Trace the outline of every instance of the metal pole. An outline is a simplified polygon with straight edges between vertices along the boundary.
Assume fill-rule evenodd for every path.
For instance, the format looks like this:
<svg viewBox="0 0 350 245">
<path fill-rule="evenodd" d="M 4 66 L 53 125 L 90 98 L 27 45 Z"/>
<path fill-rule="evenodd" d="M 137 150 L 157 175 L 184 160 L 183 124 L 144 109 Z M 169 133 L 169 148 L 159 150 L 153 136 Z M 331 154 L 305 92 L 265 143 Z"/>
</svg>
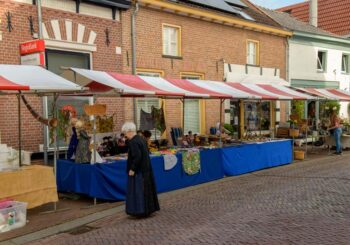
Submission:
<svg viewBox="0 0 350 245">
<path fill-rule="evenodd" d="M 94 141 L 93 147 L 94 155 L 93 162 L 96 163 L 96 157 L 97 159 L 96 152 L 97 147 L 96 144 L 96 117 L 94 114 L 94 118 L 93 133 L 93 143 Z M 93 95 L 93 102 L 95 105 L 95 98 Z"/>
<path fill-rule="evenodd" d="M 18 100 L 18 133 L 19 149 L 19 167 L 23 166 L 22 165 L 22 139 L 21 120 L 21 92 L 19 92 L 18 96 L 17 94 Z"/>
<path fill-rule="evenodd" d="M 48 157 L 49 139 L 48 141 L 49 135 L 49 130 L 48 126 L 44 125 L 43 127 L 44 131 L 44 143 L 43 147 L 44 153 L 44 162 L 46 166 L 48 163 Z M 43 115 L 46 119 L 48 116 L 47 110 L 48 106 L 48 97 L 46 96 L 42 97 Z"/>
<path fill-rule="evenodd" d="M 220 113 L 219 128 L 220 133 L 219 138 L 219 147 L 222 147 L 222 124 L 221 126 L 222 122 L 222 105 L 224 101 L 224 99 L 220 99 Z"/>
<path fill-rule="evenodd" d="M 42 17 L 41 4 L 41 0 L 36 0 L 37 9 L 38 21 L 38 37 L 39 39 L 43 39 L 42 23 Z"/>
<path fill-rule="evenodd" d="M 139 6 L 137 1 L 133 1 L 135 7 L 133 13 L 132 11 L 131 20 L 131 37 L 132 55 L 132 74 L 135 75 L 136 75 L 136 23 L 135 25 L 136 20 L 136 16 L 139 9 Z M 136 102 L 136 98 L 133 98 L 133 103 L 134 117 L 134 121 L 137 126 L 137 119 Z"/>
<path fill-rule="evenodd" d="M 183 112 L 182 123 L 183 133 L 184 135 L 185 129 L 185 100 L 183 97 L 182 102 L 182 114 Z"/>
<path fill-rule="evenodd" d="M 57 126 L 54 131 L 54 165 L 54 174 L 56 180 L 57 178 L 57 159 L 58 145 L 57 138 L 58 130 L 58 126 Z M 58 97 L 57 94 L 54 94 L 54 106 L 55 110 L 53 112 L 53 117 L 57 119 L 58 117 L 57 105 L 57 101 Z M 56 212 L 57 208 L 57 204 L 58 203 L 54 202 L 54 209 Z"/>
</svg>

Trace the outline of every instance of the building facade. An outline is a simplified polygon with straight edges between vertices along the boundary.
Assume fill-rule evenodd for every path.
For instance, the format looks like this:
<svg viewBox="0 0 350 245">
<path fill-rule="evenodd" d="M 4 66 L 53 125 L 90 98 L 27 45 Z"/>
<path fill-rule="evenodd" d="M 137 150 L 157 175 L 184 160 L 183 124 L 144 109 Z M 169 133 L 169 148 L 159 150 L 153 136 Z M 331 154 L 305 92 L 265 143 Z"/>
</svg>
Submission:
<svg viewBox="0 0 350 245">
<path fill-rule="evenodd" d="M 331 0 L 333 1 L 325 0 L 317 0 L 317 15 L 318 17 L 317 26 L 329 32 L 348 38 L 350 37 L 350 0 Z M 306 1 L 301 3 L 288 6 L 276 10 L 287 13 L 296 18 L 306 23 L 309 23 L 310 17 L 310 1 Z"/>
<path fill-rule="evenodd" d="M 137 74 L 156 76 L 163 76 L 167 78 L 198 79 L 220 81 L 224 81 L 224 63 L 256 66 L 279 68 L 281 77 L 285 79 L 286 49 L 286 37 L 292 34 L 283 29 L 248 1 L 235 1 L 244 4 L 239 9 L 251 18 L 246 18 L 224 11 L 196 4 L 188 4 L 188 1 L 174 1 L 140 0 L 136 20 L 136 32 L 137 42 L 136 46 L 137 68 Z M 168 135 L 170 127 L 181 127 L 184 116 L 185 126 L 185 132 L 189 131 L 201 133 L 209 133 L 209 129 L 215 126 L 220 119 L 220 102 L 216 100 L 186 100 L 184 115 L 182 111 L 182 104 L 180 100 L 166 100 L 165 104 Z M 136 104 L 136 118 L 140 108 L 148 110 L 151 105 L 159 105 L 165 102 L 155 99 L 137 99 Z M 131 37 L 130 33 L 125 33 L 129 31 L 129 27 L 123 28 L 125 37 Z M 124 73 L 131 73 L 131 66 L 124 66 Z M 131 47 L 127 46 L 124 49 L 124 58 Z M 125 12 L 125 19 L 131 16 L 129 12 Z M 124 21 L 122 26 L 129 25 L 130 21 Z"/>
<path fill-rule="evenodd" d="M 77 4 L 81 1 L 61 0 L 42 0 L 43 37 L 46 45 L 46 67 L 51 71 L 61 75 L 63 71 L 62 66 L 68 67 L 72 66 L 100 70 L 110 70 L 122 72 L 122 61 L 121 48 L 123 44 L 122 36 L 121 13 L 129 5 L 116 1 L 105 1 L 105 4 L 94 4 L 92 0 Z M 0 31 L 0 64 L 20 64 L 21 60 L 19 49 L 19 44 L 37 38 L 38 26 L 37 8 L 31 0 L 0 0 Z M 18 144 L 18 126 L 17 105 L 17 99 L 13 96 L 0 96 L 0 111 L 1 117 L 0 124 L 1 140 L 5 143 L 16 148 Z M 33 118 L 23 105 L 22 113 L 23 131 L 23 143 L 24 149 L 34 152 L 42 151 L 44 140 L 44 127 Z M 46 99 L 30 96 L 28 98 L 32 107 L 41 115 L 50 114 L 50 98 Z M 109 102 L 110 114 L 114 108 L 124 108 L 124 101 L 120 99 L 107 99 L 103 102 Z M 86 99 L 62 98 L 61 103 L 79 104 L 86 103 Z M 117 114 L 118 122 L 124 119 L 123 111 Z"/>
<path fill-rule="evenodd" d="M 136 17 L 136 74 L 151 76 L 161 76 L 169 78 L 196 79 L 223 81 L 225 77 L 224 64 L 248 65 L 254 67 L 265 67 L 279 70 L 281 78 L 286 79 L 286 51 L 287 39 L 291 34 L 248 1 L 224 1 L 226 7 L 201 5 L 194 1 L 138 0 L 138 8 L 129 6 L 130 2 L 125 0 L 111 1 L 103 1 L 103 4 L 95 4 L 96 1 L 42 0 L 43 36 L 46 44 L 45 60 L 47 69 L 60 75 L 64 72 L 64 67 L 77 67 L 105 71 L 132 73 L 132 57 L 131 20 L 133 13 Z M 220 102 L 216 100 L 186 100 L 184 112 L 182 102 L 177 100 L 114 98 L 99 98 L 96 102 L 107 104 L 108 114 L 115 114 L 114 120 L 115 130 L 119 131 L 124 121 L 136 121 L 139 125 L 140 109 L 147 111 L 153 106 L 164 106 L 168 137 L 171 127 L 182 127 L 183 117 L 185 121 L 185 130 L 201 133 L 209 133 L 210 127 L 214 127 L 219 120 L 220 110 Z M 36 6 L 32 0 L 0 0 L 1 31 L 0 52 L 0 64 L 20 64 L 19 44 L 34 39 L 38 31 Z M 0 119 L 1 138 L 4 143 L 16 147 L 18 143 L 17 115 L 11 112 L 17 110 L 17 100 L 9 96 L 0 98 L 0 113 L 5 116 Z M 26 109 L 22 109 L 23 125 L 23 141 L 24 149 L 34 152 L 40 152 L 44 143 L 44 136 L 48 138 L 42 125 L 34 120 Z M 29 97 L 30 103 L 39 114 L 50 116 L 50 98 Z M 91 103 L 91 99 L 64 97 L 59 100 L 59 105 L 71 104 L 81 109 L 83 104 Z M 227 11 L 228 7 L 233 10 Z"/>
<path fill-rule="evenodd" d="M 293 31 L 293 35 L 288 42 L 288 61 L 289 79 L 292 86 L 297 87 L 330 88 L 335 88 L 347 91 L 350 91 L 350 68 L 349 64 L 350 54 L 350 40 L 327 32 L 321 29 L 295 19 L 286 13 L 278 12 L 265 9 L 264 11 L 270 16 L 283 26 Z M 341 102 L 340 116 L 344 118 L 348 118 L 348 102 Z M 307 109 L 306 114 L 307 117 Z"/>
</svg>

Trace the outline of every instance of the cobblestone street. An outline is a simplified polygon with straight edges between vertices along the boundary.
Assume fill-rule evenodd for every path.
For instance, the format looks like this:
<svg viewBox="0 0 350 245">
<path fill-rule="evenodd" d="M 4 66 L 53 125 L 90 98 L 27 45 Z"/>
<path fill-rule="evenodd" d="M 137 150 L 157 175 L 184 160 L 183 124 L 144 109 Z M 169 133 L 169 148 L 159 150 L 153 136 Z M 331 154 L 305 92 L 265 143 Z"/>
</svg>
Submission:
<svg viewBox="0 0 350 245">
<path fill-rule="evenodd" d="M 270 244 L 350 244 L 350 155 L 344 156 L 328 156 L 321 159 L 298 162 L 287 166 L 270 169 L 241 176 L 229 178 L 193 188 L 167 194 L 161 197 L 161 212 L 148 219 L 130 219 L 123 213 L 117 213 L 113 216 L 88 225 L 79 231 L 59 234 L 31 244 Z M 90 230 L 82 234 L 84 230 Z"/>
</svg>

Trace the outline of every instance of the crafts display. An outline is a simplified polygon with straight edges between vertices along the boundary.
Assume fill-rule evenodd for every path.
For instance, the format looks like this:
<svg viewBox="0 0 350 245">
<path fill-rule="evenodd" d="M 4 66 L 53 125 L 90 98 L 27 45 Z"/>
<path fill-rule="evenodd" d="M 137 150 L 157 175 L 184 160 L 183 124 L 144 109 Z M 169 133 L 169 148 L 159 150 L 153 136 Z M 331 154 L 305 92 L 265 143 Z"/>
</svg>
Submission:
<svg viewBox="0 0 350 245">
<path fill-rule="evenodd" d="M 15 229 L 25 226 L 27 221 L 26 219 L 26 215 L 27 203 L 13 201 L 7 200 L 3 200 L 5 201 L 0 201 L 0 233 L 6 232 Z"/>
<path fill-rule="evenodd" d="M 183 154 L 182 155 L 182 163 L 184 172 L 189 175 L 193 175 L 198 173 L 199 171 L 200 173 L 200 153 L 198 149 L 192 149 L 181 153 Z"/>
</svg>

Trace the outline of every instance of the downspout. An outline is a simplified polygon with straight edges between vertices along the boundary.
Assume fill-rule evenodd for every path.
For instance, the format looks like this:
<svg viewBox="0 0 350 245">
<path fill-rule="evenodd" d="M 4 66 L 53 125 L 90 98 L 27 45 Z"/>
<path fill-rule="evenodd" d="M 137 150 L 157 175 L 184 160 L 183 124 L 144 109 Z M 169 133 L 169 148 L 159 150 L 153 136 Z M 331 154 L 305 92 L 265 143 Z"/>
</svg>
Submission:
<svg viewBox="0 0 350 245">
<path fill-rule="evenodd" d="M 43 39 L 42 17 L 42 7 L 41 0 L 36 0 L 37 11 L 38 23 L 38 39 Z M 44 154 L 44 162 L 47 166 L 48 162 L 48 154 L 49 142 L 48 144 L 49 131 L 48 126 L 44 125 L 44 142 L 43 146 Z M 44 96 L 42 99 L 43 116 L 46 118 L 48 118 L 48 114 L 46 109 L 47 107 L 47 96 Z"/>
<path fill-rule="evenodd" d="M 36 0 L 37 9 L 38 21 L 38 38 L 41 39 L 43 38 L 42 23 L 42 13 L 41 9 L 42 5 L 41 4 L 41 0 Z"/>
<path fill-rule="evenodd" d="M 289 43 L 290 39 L 291 38 L 287 37 L 286 42 L 286 81 L 289 82 L 290 87 L 292 82 L 290 76 L 290 64 L 289 60 L 290 54 L 290 47 Z M 285 121 L 288 121 L 291 113 L 291 101 L 288 101 L 286 110 Z"/>
<path fill-rule="evenodd" d="M 132 1 L 132 6 L 133 4 L 134 9 L 131 15 L 131 37 L 132 55 L 132 74 L 135 75 L 136 75 L 136 16 L 139 10 L 139 5 L 137 0 L 133 0 L 135 1 Z M 134 98 L 133 101 L 134 120 L 135 125 L 137 125 L 137 117 L 136 102 L 136 98 Z"/>
</svg>

